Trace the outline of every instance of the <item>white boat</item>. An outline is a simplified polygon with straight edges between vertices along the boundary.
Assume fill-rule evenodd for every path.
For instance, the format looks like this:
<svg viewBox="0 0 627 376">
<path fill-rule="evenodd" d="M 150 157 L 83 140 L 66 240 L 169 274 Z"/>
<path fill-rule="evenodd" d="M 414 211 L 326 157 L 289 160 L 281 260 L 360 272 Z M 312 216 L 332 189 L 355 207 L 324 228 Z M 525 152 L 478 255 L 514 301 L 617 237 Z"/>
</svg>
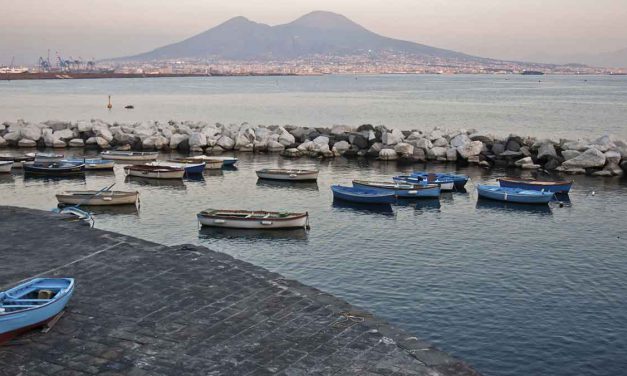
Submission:
<svg viewBox="0 0 627 376">
<path fill-rule="evenodd" d="M 212 160 L 217 160 L 222 161 L 224 167 L 225 166 L 233 166 L 237 163 L 238 159 L 234 157 L 230 157 L 210 156 L 201 155 L 197 156 L 192 156 L 187 158 L 203 161 Z"/>
<path fill-rule="evenodd" d="M 148 178 L 161 179 L 182 179 L 185 174 L 185 169 L 183 168 L 164 166 L 133 165 L 124 167 L 124 170 L 127 176 L 131 176 Z"/>
<path fill-rule="evenodd" d="M 169 161 L 175 163 L 192 164 L 196 164 L 201 162 L 205 162 L 205 170 L 212 170 L 221 169 L 224 164 L 222 160 L 215 159 L 211 159 L 207 158 L 208 159 L 188 158 L 176 158 Z"/>
<path fill-rule="evenodd" d="M 32 156 L 22 155 L 22 156 L 0 155 L 0 162 L 6 162 L 8 161 L 13 162 L 12 168 L 22 168 L 24 162 L 32 162 L 35 160 L 34 155 Z"/>
<path fill-rule="evenodd" d="M 291 228 L 308 228 L 308 213 L 299 213 L 277 212 L 240 210 L 229 210 L 207 209 L 197 214 L 198 221 L 202 226 L 233 228 L 246 229 L 268 229 Z"/>
<path fill-rule="evenodd" d="M 150 162 L 145 165 L 152 166 L 163 166 L 170 167 L 181 168 L 185 169 L 185 175 L 202 174 L 205 169 L 205 162 L 197 163 L 181 163 L 175 162 L 153 161 L 155 162 Z"/>
<path fill-rule="evenodd" d="M 266 179 L 288 181 L 308 181 L 317 180 L 319 172 L 318 170 L 310 170 L 288 169 L 264 169 L 256 171 L 257 176 L 261 179 Z"/>
<path fill-rule="evenodd" d="M 10 173 L 13 166 L 14 161 L 0 161 L 0 173 Z"/>
<path fill-rule="evenodd" d="M 104 151 L 100 153 L 102 157 L 110 160 L 131 161 L 152 161 L 156 160 L 158 156 L 158 152 L 145 152 L 123 151 Z"/>
<path fill-rule="evenodd" d="M 64 154 L 48 153 L 28 153 L 24 156 L 34 158 L 35 163 L 36 162 L 45 162 L 56 161 L 60 161 L 64 158 Z"/>
<path fill-rule="evenodd" d="M 56 195 L 56 197 L 59 203 L 69 205 L 101 206 L 122 205 L 127 205 L 136 204 L 140 193 L 136 191 L 67 191 Z"/>
<path fill-rule="evenodd" d="M 87 159 L 74 158 L 70 159 L 65 159 L 61 162 L 78 163 L 83 163 L 85 166 L 85 170 L 113 170 L 115 163 L 113 160 L 105 160 L 97 158 L 95 159 Z"/>
</svg>

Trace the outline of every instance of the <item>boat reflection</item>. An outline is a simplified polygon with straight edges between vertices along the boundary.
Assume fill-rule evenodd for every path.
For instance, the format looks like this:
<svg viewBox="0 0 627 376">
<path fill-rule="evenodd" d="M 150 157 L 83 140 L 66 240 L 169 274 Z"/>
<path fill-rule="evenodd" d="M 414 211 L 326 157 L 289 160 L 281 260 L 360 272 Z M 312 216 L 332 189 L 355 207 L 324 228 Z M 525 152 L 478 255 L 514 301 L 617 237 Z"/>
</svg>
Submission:
<svg viewBox="0 0 627 376">
<path fill-rule="evenodd" d="M 10 184 L 14 183 L 14 178 L 12 174 L 10 173 L 1 173 L 0 176 L 0 184 Z"/>
<path fill-rule="evenodd" d="M 554 198 L 554 200 L 560 207 L 563 206 L 569 207 L 573 205 L 572 204 L 568 193 L 555 193 Z"/>
<path fill-rule="evenodd" d="M 205 170 L 203 174 L 204 176 L 208 177 L 223 176 L 224 174 L 223 170 L 221 169 L 212 169 L 210 170 Z"/>
<path fill-rule="evenodd" d="M 319 189 L 316 181 L 303 181 L 299 182 L 293 181 L 276 181 L 264 179 L 258 179 L 256 185 L 260 187 L 268 188 L 283 189 L 294 189 L 301 190 L 318 191 Z"/>
<path fill-rule="evenodd" d="M 80 206 L 85 210 L 96 216 L 101 215 L 109 215 L 113 216 L 122 215 L 130 215 L 139 216 L 139 207 L 130 203 L 129 205 L 102 206 Z M 63 207 L 60 204 L 59 207 Z"/>
<path fill-rule="evenodd" d="M 308 231 L 303 228 L 289 229 L 255 230 L 257 229 L 240 229 L 224 228 L 210 227 L 202 226 L 199 231 L 199 239 L 238 239 L 261 240 L 286 240 L 307 241 L 308 235 Z"/>
<path fill-rule="evenodd" d="M 349 202 L 341 200 L 334 199 L 332 205 L 335 208 L 344 211 L 352 211 L 360 213 L 369 214 L 376 214 L 388 216 L 393 216 L 394 212 L 390 204 L 381 205 L 365 204 Z"/>
<path fill-rule="evenodd" d="M 552 211 L 550 205 L 544 205 L 524 204 L 508 202 L 504 202 L 480 198 L 478 198 L 476 206 L 477 209 L 486 210 L 508 212 L 517 212 L 515 213 L 525 212 L 530 214 L 545 215 L 552 215 Z"/>
<path fill-rule="evenodd" d="M 162 187 L 175 190 L 185 190 L 186 188 L 185 184 L 182 179 L 161 179 L 138 177 L 134 177 L 128 176 L 125 178 L 125 182 L 131 184 L 136 184 L 142 186 Z"/>
<path fill-rule="evenodd" d="M 37 182 L 54 183 L 58 183 L 66 181 L 77 182 L 86 182 L 86 178 L 84 174 L 78 175 L 56 176 L 48 176 L 44 175 L 30 174 L 27 173 L 23 175 L 24 177 L 24 181 Z"/>
<path fill-rule="evenodd" d="M 396 200 L 396 205 L 400 206 L 413 207 L 416 209 L 426 211 L 439 211 L 441 207 L 440 199 L 436 198 L 411 199 L 404 198 L 402 199 L 400 198 Z"/>
</svg>

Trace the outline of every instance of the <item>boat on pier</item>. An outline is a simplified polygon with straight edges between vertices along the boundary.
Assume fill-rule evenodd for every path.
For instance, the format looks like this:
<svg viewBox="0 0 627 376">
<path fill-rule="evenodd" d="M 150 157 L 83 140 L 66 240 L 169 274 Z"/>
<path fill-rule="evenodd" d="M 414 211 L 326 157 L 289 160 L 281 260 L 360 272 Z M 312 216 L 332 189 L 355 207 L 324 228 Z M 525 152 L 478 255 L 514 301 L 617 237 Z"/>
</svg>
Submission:
<svg viewBox="0 0 627 376">
<path fill-rule="evenodd" d="M 0 293 L 0 344 L 5 343 L 17 335 L 44 325 L 57 316 L 66 306 L 74 291 L 74 278 L 35 278 Z"/>
<path fill-rule="evenodd" d="M 277 180 L 288 181 L 316 181 L 318 176 L 319 172 L 318 170 L 311 170 L 289 169 L 271 169 L 267 168 L 265 169 L 257 170 L 256 173 L 259 179 Z"/>
<path fill-rule="evenodd" d="M 308 213 L 274 212 L 264 211 L 232 210 L 208 209 L 197 214 L 198 222 L 204 226 L 233 228 L 246 229 L 268 229 L 301 228 L 308 228 Z"/>
<path fill-rule="evenodd" d="M 570 190 L 573 183 L 573 180 L 549 181 L 542 181 L 533 179 L 515 178 L 500 178 L 496 179 L 501 187 L 512 188 L 516 188 L 528 190 L 533 190 L 557 193 L 568 193 Z"/>
<path fill-rule="evenodd" d="M 554 198 L 554 192 L 546 192 L 534 190 L 529 190 L 517 188 L 511 188 L 492 185 L 478 185 L 477 190 L 479 197 L 500 201 L 527 204 L 547 204 Z"/>
</svg>

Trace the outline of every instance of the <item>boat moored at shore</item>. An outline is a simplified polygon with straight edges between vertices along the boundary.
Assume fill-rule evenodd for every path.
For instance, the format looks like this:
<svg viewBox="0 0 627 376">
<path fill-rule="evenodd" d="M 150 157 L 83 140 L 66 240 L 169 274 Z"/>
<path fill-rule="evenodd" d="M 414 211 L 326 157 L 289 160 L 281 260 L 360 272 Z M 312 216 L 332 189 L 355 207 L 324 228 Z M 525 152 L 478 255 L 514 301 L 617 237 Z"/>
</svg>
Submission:
<svg viewBox="0 0 627 376">
<path fill-rule="evenodd" d="M 137 203 L 139 196 L 139 192 L 135 191 L 90 191 L 68 191 L 55 195 L 59 204 L 70 205 L 101 206 L 124 205 L 133 205 Z"/>
<path fill-rule="evenodd" d="M 36 159 L 35 158 L 34 156 L 21 155 L 22 156 L 0 155 L 0 161 L 5 161 L 3 162 L 9 161 L 13 162 L 12 168 L 22 168 L 24 162 L 32 162 Z"/>
<path fill-rule="evenodd" d="M 287 181 L 313 181 L 317 180 L 319 172 L 318 170 L 311 170 L 289 169 L 271 169 L 267 168 L 256 171 L 256 175 L 257 175 L 259 179 L 280 180 Z"/>
<path fill-rule="evenodd" d="M 31 157 L 33 158 L 35 162 L 43 162 L 56 161 L 60 161 L 64 158 L 64 154 L 50 153 L 28 153 L 24 155 L 27 157 Z"/>
<path fill-rule="evenodd" d="M 435 184 L 439 186 L 442 191 L 451 191 L 455 189 L 454 181 L 449 179 L 444 178 L 440 178 L 434 177 L 432 180 L 427 177 L 423 177 L 407 175 L 400 175 L 392 178 L 395 182 L 424 185 L 427 184 Z"/>
<path fill-rule="evenodd" d="M 161 179 L 182 179 L 185 174 L 185 169 L 180 167 L 160 166 L 138 165 L 132 165 L 124 167 L 125 174 L 128 176 L 142 177 L 146 178 Z"/>
<path fill-rule="evenodd" d="M 215 161 L 219 160 L 223 163 L 223 167 L 234 167 L 237 163 L 239 158 L 231 157 L 209 156 L 204 155 L 201 155 L 197 156 L 191 156 L 187 158 L 202 161 L 214 160 Z"/>
<path fill-rule="evenodd" d="M 98 159 L 90 159 L 72 158 L 70 159 L 64 159 L 60 161 L 63 162 L 79 164 L 81 163 L 85 165 L 85 170 L 112 170 L 116 162 L 112 160 Z"/>
<path fill-rule="evenodd" d="M 184 158 L 177 158 L 169 160 L 169 162 L 187 164 L 197 164 L 201 162 L 205 164 L 205 170 L 217 170 L 222 168 L 224 164 L 222 160 L 210 159 L 204 159 Z"/>
<path fill-rule="evenodd" d="M 398 197 L 409 198 L 439 198 L 441 191 L 440 186 L 433 184 L 421 185 L 413 184 L 390 182 L 362 181 L 364 180 L 353 180 L 353 186 L 380 190 L 392 192 Z"/>
<path fill-rule="evenodd" d="M 395 202 L 396 196 L 394 192 L 388 192 L 380 190 L 360 187 L 350 187 L 338 185 L 332 185 L 331 189 L 333 193 L 333 198 L 354 203 L 367 204 L 390 204 Z"/>
<path fill-rule="evenodd" d="M 496 179 L 501 187 L 512 188 L 516 188 L 528 190 L 533 190 L 557 193 L 568 193 L 570 190 L 573 183 L 573 180 L 549 181 L 542 181 L 533 179 L 513 178 L 500 178 Z"/>
<path fill-rule="evenodd" d="M 554 197 L 554 192 L 546 192 L 534 190 L 528 190 L 516 188 L 510 188 L 493 185 L 478 185 L 477 190 L 479 197 L 500 201 L 527 204 L 548 204 Z"/>
<path fill-rule="evenodd" d="M 264 211 L 232 210 L 207 209 L 197 214 L 198 222 L 204 226 L 233 228 L 246 229 L 267 229 L 290 228 L 308 228 L 308 213 L 274 212 Z"/>
<path fill-rule="evenodd" d="M 81 163 L 57 162 L 23 162 L 23 169 L 25 174 L 57 176 L 80 175 L 85 173 L 85 165 Z"/>
<path fill-rule="evenodd" d="M 156 160 L 158 156 L 158 152 L 146 152 L 124 151 L 117 151 L 113 150 L 111 151 L 103 151 L 100 155 L 104 158 L 111 160 L 120 161 L 152 161 Z"/>
<path fill-rule="evenodd" d="M 161 166 L 166 167 L 183 168 L 185 171 L 185 175 L 203 174 L 205 168 L 205 162 L 197 163 L 184 163 L 170 162 L 156 161 L 145 164 L 151 166 L 157 166 L 157 167 Z"/>
</svg>

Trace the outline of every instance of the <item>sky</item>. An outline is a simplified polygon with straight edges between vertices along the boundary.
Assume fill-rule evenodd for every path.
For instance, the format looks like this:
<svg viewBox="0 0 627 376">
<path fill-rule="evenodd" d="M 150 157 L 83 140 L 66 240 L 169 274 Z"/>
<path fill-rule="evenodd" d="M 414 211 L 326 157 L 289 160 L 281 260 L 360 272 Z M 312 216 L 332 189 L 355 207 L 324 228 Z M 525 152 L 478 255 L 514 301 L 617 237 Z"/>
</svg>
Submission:
<svg viewBox="0 0 627 376">
<path fill-rule="evenodd" d="M 254 21 L 274 25 L 289 22 L 312 10 L 325 10 L 342 14 L 370 30 L 383 35 L 484 57 L 546 62 L 562 62 L 583 55 L 611 52 L 627 48 L 627 0 L 305 0 L 69 0 L 0 0 L 0 65 L 9 64 L 14 57 L 16 64 L 34 64 L 39 56 L 46 56 L 49 49 L 52 59 L 57 52 L 64 57 L 102 59 L 141 53 L 204 31 L 234 16 L 244 16 Z"/>
</svg>

